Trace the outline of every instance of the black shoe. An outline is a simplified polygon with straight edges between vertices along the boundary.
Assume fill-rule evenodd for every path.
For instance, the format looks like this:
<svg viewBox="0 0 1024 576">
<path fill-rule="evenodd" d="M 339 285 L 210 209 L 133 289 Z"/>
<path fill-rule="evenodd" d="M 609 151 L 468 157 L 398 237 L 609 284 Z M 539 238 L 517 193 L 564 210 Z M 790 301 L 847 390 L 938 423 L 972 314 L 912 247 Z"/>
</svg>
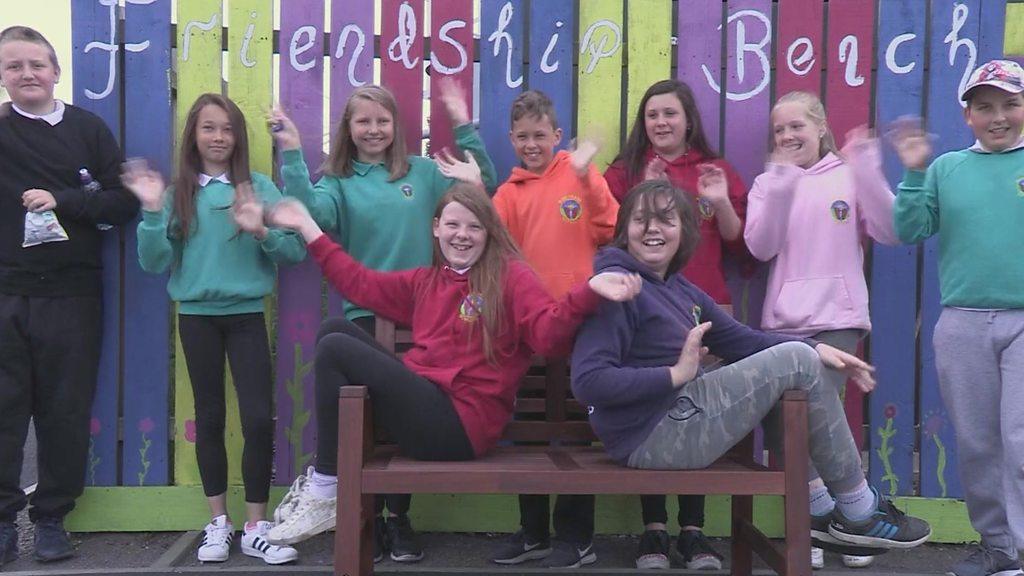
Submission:
<svg viewBox="0 0 1024 576">
<path fill-rule="evenodd" d="M 931 534 L 930 526 L 925 520 L 907 515 L 894 506 L 890 500 L 882 497 L 872 488 L 877 503 L 875 511 L 865 520 L 851 520 L 845 517 L 838 507 L 834 510 L 829 530 L 830 535 L 845 543 L 867 547 L 908 549 L 917 546 L 927 541 Z"/>
<path fill-rule="evenodd" d="M 40 518 L 35 521 L 35 549 L 34 556 L 37 561 L 44 562 L 51 562 L 70 558 L 75 552 L 68 534 L 64 529 L 62 518 Z"/>
<path fill-rule="evenodd" d="M 692 570 L 722 570 L 722 557 L 712 546 L 701 530 L 682 530 L 677 540 L 676 549 L 683 561 L 686 568 Z"/>
<path fill-rule="evenodd" d="M 875 556 L 887 553 L 889 549 L 881 548 L 875 548 L 852 545 L 839 540 L 832 536 L 829 532 L 829 527 L 832 517 L 832 512 L 819 516 L 811 515 L 811 532 L 812 546 L 831 552 L 853 556 Z"/>
<path fill-rule="evenodd" d="M 386 534 L 385 521 L 382 516 L 376 516 L 374 522 L 374 553 L 373 562 L 378 563 L 382 561 L 386 552 Z"/>
<path fill-rule="evenodd" d="M 549 539 L 535 539 L 525 534 L 524 530 L 520 530 L 512 535 L 503 543 L 498 551 L 491 559 L 495 563 L 506 565 L 516 565 L 527 561 L 545 558 L 553 552 Z"/>
<path fill-rule="evenodd" d="M 543 561 L 542 566 L 546 568 L 578 568 L 584 565 L 593 564 L 597 559 L 596 554 L 593 550 L 592 542 L 579 545 L 572 543 L 560 541 L 556 541 L 553 547 L 553 552 Z"/>
<path fill-rule="evenodd" d="M 422 560 L 424 556 L 422 548 L 417 541 L 417 537 L 412 527 L 408 515 L 390 516 L 386 521 L 387 545 L 390 551 L 390 556 L 393 561 L 410 563 Z"/>
<path fill-rule="evenodd" d="M 1018 576 L 1022 574 L 1021 565 L 1018 559 L 1012 559 L 1001 551 L 984 545 L 977 545 L 966 558 L 953 565 L 946 575 L 953 576 Z"/>
<path fill-rule="evenodd" d="M 669 554 L 670 550 L 670 538 L 666 530 L 646 530 L 640 538 L 636 562 L 637 569 L 668 569 L 670 566 Z"/>
<path fill-rule="evenodd" d="M 0 522 L 0 566 L 15 561 L 18 557 L 18 534 L 15 522 Z"/>
</svg>

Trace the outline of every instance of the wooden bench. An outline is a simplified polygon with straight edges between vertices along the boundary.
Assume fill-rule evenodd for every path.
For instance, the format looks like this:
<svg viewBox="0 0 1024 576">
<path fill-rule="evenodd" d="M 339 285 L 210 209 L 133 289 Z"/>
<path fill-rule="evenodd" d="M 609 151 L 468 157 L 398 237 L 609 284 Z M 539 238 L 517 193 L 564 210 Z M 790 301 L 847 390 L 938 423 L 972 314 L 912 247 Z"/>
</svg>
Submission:
<svg viewBox="0 0 1024 576">
<path fill-rule="evenodd" d="M 545 446 L 500 446 L 479 460 L 464 462 L 429 462 L 400 457 L 393 446 L 379 446 L 374 439 L 370 399 L 365 386 L 341 387 L 339 400 L 338 491 L 334 557 L 335 575 L 357 576 L 372 575 L 374 494 L 398 493 L 575 494 L 731 494 L 731 575 L 750 575 L 752 570 L 752 552 L 756 552 L 777 574 L 791 576 L 810 576 L 810 523 L 808 499 L 808 443 L 806 393 L 788 391 L 781 401 L 782 431 L 781 454 L 773 454 L 768 467 L 754 462 L 752 435 L 711 466 L 703 470 L 675 471 L 634 470 L 613 462 L 599 446 L 565 445 L 569 442 L 596 441 L 581 405 L 570 397 L 567 360 L 538 358 L 522 383 L 516 410 L 518 418 L 508 423 L 503 438 L 516 442 L 547 442 Z M 785 542 L 780 548 L 753 525 L 753 495 L 782 495 L 785 501 Z M 410 334 L 378 319 L 377 340 L 387 348 L 400 351 L 410 343 Z M 581 417 L 576 422 L 570 419 L 574 413 Z"/>
</svg>

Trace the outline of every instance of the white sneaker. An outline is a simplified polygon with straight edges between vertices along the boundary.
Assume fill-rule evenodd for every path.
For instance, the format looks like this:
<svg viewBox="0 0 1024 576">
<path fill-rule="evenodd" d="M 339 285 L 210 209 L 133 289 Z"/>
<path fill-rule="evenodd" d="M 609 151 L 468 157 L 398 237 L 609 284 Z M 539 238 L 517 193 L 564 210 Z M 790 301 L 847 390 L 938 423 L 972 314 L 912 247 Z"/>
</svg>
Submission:
<svg viewBox="0 0 1024 576">
<path fill-rule="evenodd" d="M 223 562 L 228 559 L 230 548 L 232 542 L 234 531 L 233 525 L 229 522 L 226 515 L 220 515 L 212 520 L 204 529 L 204 533 L 198 550 L 197 557 L 200 562 Z"/>
<path fill-rule="evenodd" d="M 313 536 L 334 528 L 336 520 L 336 498 L 317 498 L 311 491 L 311 486 L 308 481 L 296 497 L 293 511 L 280 523 L 273 526 L 267 534 L 267 539 L 270 543 L 279 545 L 292 544 L 303 541 Z"/>
<path fill-rule="evenodd" d="M 845 566 L 851 568 L 863 568 L 869 566 L 873 563 L 874 556 L 863 556 L 842 554 L 842 560 Z"/>
<path fill-rule="evenodd" d="M 258 521 L 254 530 L 243 532 L 240 544 L 242 551 L 245 555 L 263 559 L 267 564 L 276 565 L 294 561 L 298 558 L 297 550 L 289 546 L 280 546 L 269 543 L 266 539 L 268 533 L 274 525 L 267 521 Z"/>
<path fill-rule="evenodd" d="M 811 567 L 816 570 L 824 568 L 824 551 L 822 548 L 811 546 Z"/>
<path fill-rule="evenodd" d="M 289 517 L 294 510 L 298 495 L 300 494 L 314 470 L 314 466 L 309 466 L 305 474 L 300 474 L 293 482 L 291 486 L 275 510 L 273 516 L 273 524 L 281 524 Z"/>
</svg>

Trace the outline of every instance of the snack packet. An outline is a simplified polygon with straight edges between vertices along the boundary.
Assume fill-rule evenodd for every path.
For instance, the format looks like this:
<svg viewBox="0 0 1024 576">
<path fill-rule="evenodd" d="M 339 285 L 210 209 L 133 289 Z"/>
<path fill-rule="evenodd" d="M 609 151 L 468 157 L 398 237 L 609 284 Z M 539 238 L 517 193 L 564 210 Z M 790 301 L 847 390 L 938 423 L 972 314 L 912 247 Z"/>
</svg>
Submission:
<svg viewBox="0 0 1024 576">
<path fill-rule="evenodd" d="M 55 214 L 51 209 L 40 213 L 26 212 L 23 247 L 29 247 L 49 242 L 68 241 L 68 236 Z"/>
</svg>

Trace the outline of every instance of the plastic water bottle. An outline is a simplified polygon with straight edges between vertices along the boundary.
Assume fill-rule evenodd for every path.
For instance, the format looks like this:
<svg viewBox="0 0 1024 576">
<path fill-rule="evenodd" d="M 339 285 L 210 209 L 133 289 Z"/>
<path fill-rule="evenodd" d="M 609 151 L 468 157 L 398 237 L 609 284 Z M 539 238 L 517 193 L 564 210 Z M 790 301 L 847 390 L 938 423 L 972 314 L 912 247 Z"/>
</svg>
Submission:
<svg viewBox="0 0 1024 576">
<path fill-rule="evenodd" d="M 83 191 L 87 194 L 96 194 L 102 190 L 101 184 L 93 178 L 91 174 L 87 168 L 84 167 L 79 170 L 79 176 Z M 113 225 L 100 223 L 96 225 L 99 230 L 103 231 L 111 229 Z"/>
</svg>

